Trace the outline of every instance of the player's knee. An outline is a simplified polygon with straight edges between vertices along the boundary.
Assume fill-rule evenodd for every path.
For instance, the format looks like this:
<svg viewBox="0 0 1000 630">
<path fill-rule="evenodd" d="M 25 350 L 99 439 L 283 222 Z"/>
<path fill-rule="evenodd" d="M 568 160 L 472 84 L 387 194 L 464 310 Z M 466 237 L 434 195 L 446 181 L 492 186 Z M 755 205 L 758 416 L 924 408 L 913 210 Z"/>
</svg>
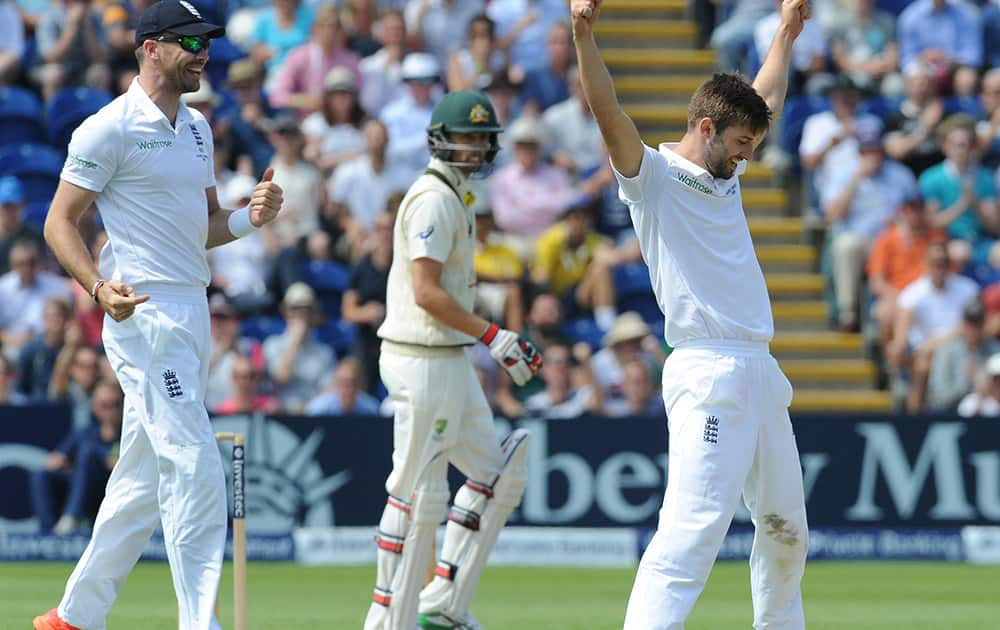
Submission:
<svg viewBox="0 0 1000 630">
<path fill-rule="evenodd" d="M 524 429 L 516 429 L 504 441 L 501 447 L 504 457 L 504 465 L 499 477 L 494 484 L 493 490 L 494 498 L 499 503 L 512 509 L 520 503 L 523 494 L 527 483 L 527 464 L 526 464 L 530 434 Z"/>
<path fill-rule="evenodd" d="M 776 557 L 776 563 L 779 569 L 792 573 L 798 572 L 804 566 L 808 550 L 808 527 L 804 510 L 799 510 L 791 514 L 769 513 L 762 516 L 759 526 L 761 530 L 760 535 L 770 542 L 771 554 Z"/>
<path fill-rule="evenodd" d="M 448 487 L 446 481 L 442 480 L 438 482 L 432 482 L 417 489 L 415 493 L 410 516 L 415 525 L 429 525 L 436 526 L 445 516 L 447 509 L 449 496 Z"/>
</svg>

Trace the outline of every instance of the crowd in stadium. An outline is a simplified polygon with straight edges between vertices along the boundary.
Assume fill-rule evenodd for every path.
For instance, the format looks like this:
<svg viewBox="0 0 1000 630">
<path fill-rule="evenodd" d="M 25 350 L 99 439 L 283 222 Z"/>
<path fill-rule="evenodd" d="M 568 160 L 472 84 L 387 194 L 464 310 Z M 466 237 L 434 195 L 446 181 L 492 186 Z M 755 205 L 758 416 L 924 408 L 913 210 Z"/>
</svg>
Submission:
<svg viewBox="0 0 1000 630">
<path fill-rule="evenodd" d="M 200 90 L 183 97 L 212 123 L 219 198 L 224 207 L 242 207 L 265 168 L 272 167 L 286 199 L 282 218 L 255 235 L 210 251 L 213 348 L 206 405 L 214 413 L 392 414 L 377 375 L 377 329 L 385 313 L 385 283 L 392 254 L 393 211 L 429 159 L 425 131 L 434 103 L 446 90 L 479 89 L 489 96 L 506 130 L 497 164 L 479 183 L 475 200 L 480 312 L 531 339 L 545 354 L 542 378 L 516 389 L 480 345 L 472 350 L 490 400 L 500 415 L 570 418 L 589 413 L 617 416 L 664 413 L 658 382 L 663 359 L 662 322 L 597 127 L 581 97 L 565 0 L 235 0 L 189 0 L 207 18 L 227 24 L 227 38 L 214 41 Z M 997 202 L 1000 124 L 1000 2 L 817 0 L 808 30 L 796 43 L 789 101 L 760 156 L 784 178 L 803 182 L 802 214 L 824 234 L 824 266 L 830 282 L 831 327 L 867 333 L 888 385 L 899 383 L 907 412 L 957 409 L 964 415 L 1000 415 L 1000 207 Z M 103 313 L 84 289 L 68 280 L 47 250 L 40 231 L 72 130 L 84 117 L 125 90 L 136 75 L 133 25 L 150 0 L 0 0 L 0 390 L 4 404 L 68 400 L 79 427 L 89 427 L 100 383 L 114 378 L 100 350 Z M 701 45 L 716 49 L 719 68 L 753 74 L 778 23 L 774 0 L 691 0 Z M 95 259 L 104 241 L 96 208 L 85 220 Z"/>
</svg>

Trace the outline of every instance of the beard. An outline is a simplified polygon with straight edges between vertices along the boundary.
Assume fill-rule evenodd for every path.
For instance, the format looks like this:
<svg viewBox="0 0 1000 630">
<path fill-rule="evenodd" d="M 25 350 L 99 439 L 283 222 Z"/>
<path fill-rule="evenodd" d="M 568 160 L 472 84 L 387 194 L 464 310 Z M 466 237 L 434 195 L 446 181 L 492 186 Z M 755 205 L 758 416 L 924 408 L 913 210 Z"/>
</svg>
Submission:
<svg viewBox="0 0 1000 630">
<path fill-rule="evenodd" d="M 731 157 L 728 153 L 720 134 L 716 134 L 714 138 L 710 141 L 705 157 L 706 170 L 716 179 L 728 179 L 732 177 L 736 169 L 731 162 Z"/>
</svg>

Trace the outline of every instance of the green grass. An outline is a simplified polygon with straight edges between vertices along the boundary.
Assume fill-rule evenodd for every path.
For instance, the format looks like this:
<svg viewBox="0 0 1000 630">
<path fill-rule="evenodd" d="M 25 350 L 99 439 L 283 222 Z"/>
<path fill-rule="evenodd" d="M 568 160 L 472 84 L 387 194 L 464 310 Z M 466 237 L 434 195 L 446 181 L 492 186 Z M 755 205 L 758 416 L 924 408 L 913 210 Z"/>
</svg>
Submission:
<svg viewBox="0 0 1000 630">
<path fill-rule="evenodd" d="M 1000 567 L 982 567 L 957 564 L 911 563 L 847 563 L 817 562 L 809 565 L 803 587 L 809 629 L 887 629 L 984 630 L 1000 627 Z M 473 611 L 489 630 L 580 630 L 620 628 L 624 609 L 633 576 L 633 570 L 498 567 L 487 569 Z M 361 627 L 374 575 L 372 567 L 303 567 L 286 564 L 250 564 L 248 581 L 250 630 L 312 628 L 355 630 Z M 57 604 L 70 564 L 0 564 L 0 630 L 30 629 L 30 617 Z M 176 630 L 175 603 L 166 564 L 146 563 L 138 565 L 123 589 L 109 619 L 109 629 Z M 747 568 L 743 563 L 720 563 L 714 570 L 708 586 L 687 625 L 687 630 L 713 630 L 752 627 Z M 222 591 L 222 622 L 228 629 L 231 619 L 231 575 L 227 564 Z"/>
</svg>

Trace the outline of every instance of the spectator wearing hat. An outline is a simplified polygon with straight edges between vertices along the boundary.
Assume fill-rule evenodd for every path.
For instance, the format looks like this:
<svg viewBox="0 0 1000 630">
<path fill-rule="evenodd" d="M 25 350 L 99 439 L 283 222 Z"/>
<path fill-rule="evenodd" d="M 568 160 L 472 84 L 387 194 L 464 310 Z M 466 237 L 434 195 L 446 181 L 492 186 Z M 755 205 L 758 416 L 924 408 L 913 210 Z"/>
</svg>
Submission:
<svg viewBox="0 0 1000 630">
<path fill-rule="evenodd" d="M 248 42 L 251 46 L 251 58 L 266 67 L 269 74 L 277 78 L 276 74 L 291 51 L 307 42 L 310 32 L 319 16 L 308 6 L 298 0 L 272 0 L 272 5 L 254 16 L 254 27 Z M 331 13 L 335 14 L 333 5 L 329 5 Z"/>
<path fill-rule="evenodd" d="M 1000 231 L 1000 210 L 998 206 L 996 184 L 992 173 L 978 164 L 975 149 L 976 136 L 973 119 L 963 114 L 955 114 L 941 124 L 937 133 L 945 158 L 942 162 L 930 167 L 919 176 L 920 189 L 927 201 L 934 225 L 945 229 L 951 239 L 965 243 L 964 247 L 952 251 L 953 258 L 957 256 L 959 265 L 963 265 L 970 259 L 976 263 L 985 263 Z"/>
<path fill-rule="evenodd" d="M 406 40 L 406 26 L 402 14 L 394 9 L 385 12 L 379 20 L 378 37 L 382 47 L 375 53 L 362 59 L 359 66 L 362 78 L 362 88 L 360 94 L 360 103 L 367 114 L 377 118 L 387 104 L 403 96 L 406 91 L 402 69 L 403 62 L 408 51 Z"/>
<path fill-rule="evenodd" d="M 347 289 L 344 293 L 341 306 L 343 319 L 358 325 L 358 333 L 354 353 L 360 363 L 364 380 L 370 393 L 376 393 L 380 379 L 378 361 L 381 342 L 376 333 L 385 316 L 388 275 L 393 253 L 393 233 L 395 212 L 387 210 L 376 216 L 371 240 L 372 244 L 370 251 L 351 267 Z"/>
<path fill-rule="evenodd" d="M 621 401 L 624 395 L 624 366 L 633 361 L 639 361 L 647 367 L 647 377 L 653 379 L 652 374 L 658 374 L 665 357 L 659 342 L 653 335 L 649 327 L 638 313 L 630 311 L 617 316 L 602 340 L 602 348 L 595 353 L 590 362 L 591 368 L 600 387 L 606 404 L 612 401 Z"/>
<path fill-rule="evenodd" d="M 897 220 L 881 233 L 875 240 L 867 261 L 868 287 L 875 299 L 874 312 L 879 332 L 879 346 L 884 349 L 890 343 L 896 315 L 896 306 L 899 293 L 908 285 L 917 280 L 924 274 L 927 247 L 933 242 L 946 242 L 946 235 L 942 229 L 933 227 L 922 197 L 918 191 L 914 191 L 899 204 Z"/>
<path fill-rule="evenodd" d="M 447 58 L 447 83 L 449 91 L 476 90 L 486 83 L 497 73 L 506 72 L 507 59 L 503 52 L 498 48 L 494 22 L 484 14 L 477 14 L 469 22 L 464 36 L 466 44 L 465 48 L 455 49 Z"/>
<path fill-rule="evenodd" d="M 570 317 L 582 311 L 593 311 L 596 322 L 601 329 L 608 330 L 616 318 L 614 286 L 611 274 L 614 258 L 610 243 L 592 228 L 596 204 L 591 198 L 581 197 L 568 204 L 560 220 L 541 235 L 536 242 L 531 277 L 533 283 L 540 286 L 551 287 L 552 291 L 562 299 L 565 313 Z"/>
<path fill-rule="evenodd" d="M 235 61 L 230 64 L 227 73 L 226 86 L 235 97 L 235 111 L 228 118 L 231 147 L 231 157 L 236 157 L 238 161 L 243 156 L 248 156 L 251 162 L 250 172 L 258 176 L 263 173 L 273 156 L 274 150 L 268 141 L 265 123 L 276 114 L 268 102 L 263 92 L 264 68 L 250 58 Z M 214 150 L 218 154 L 220 148 L 218 142 Z"/>
<path fill-rule="evenodd" d="M 241 316 L 234 304 L 224 293 L 219 292 L 213 294 L 209 301 L 211 348 L 208 365 L 209 372 L 205 403 L 208 410 L 215 410 L 221 402 L 234 395 L 234 382 L 231 375 L 238 357 L 249 357 L 255 369 L 259 372 L 264 369 L 264 359 L 261 343 L 255 340 L 241 335 Z"/>
<path fill-rule="evenodd" d="M 933 357 L 928 383 L 927 406 L 930 411 L 953 411 L 965 395 L 974 390 L 982 390 L 981 379 L 983 369 L 989 358 L 1000 350 L 1000 343 L 995 339 L 987 338 L 984 333 L 985 310 L 982 301 L 975 299 L 967 304 L 963 312 L 959 335 L 937 349 Z"/>
<path fill-rule="evenodd" d="M 902 80 L 898 73 L 899 63 L 899 51 L 896 41 L 896 23 L 893 15 L 876 7 L 875 0 L 857 0 L 854 4 L 853 17 L 831 34 L 831 49 L 834 66 L 837 71 L 848 76 L 863 91 L 893 96 L 901 91 Z"/>
<path fill-rule="evenodd" d="M 902 367 L 910 367 L 911 385 L 907 394 L 906 409 L 910 414 L 923 411 L 931 362 L 935 351 L 958 335 L 963 312 L 967 304 L 978 297 L 979 289 L 975 282 L 951 271 L 948 249 L 945 243 L 932 243 L 927 247 L 926 262 L 926 273 L 919 279 L 906 287 L 899 296 L 893 337 L 888 354 L 891 366 L 898 372 Z"/>
<path fill-rule="evenodd" d="M 210 269 L 212 286 L 222 291 L 241 314 L 246 315 L 257 313 L 270 307 L 273 303 L 266 286 L 267 272 L 273 257 L 277 255 L 277 240 L 269 223 L 254 233 L 208 251 L 207 255 Z M 249 204 L 257 180 L 249 175 L 237 174 L 219 191 L 220 202 L 227 207 L 243 207 Z"/>
<path fill-rule="evenodd" d="M 580 194 L 574 187 L 568 175 L 561 169 L 544 162 L 543 157 L 547 143 L 546 133 L 542 122 L 536 118 L 521 117 L 512 124 L 506 134 L 514 146 L 514 161 L 498 170 L 489 180 L 489 188 L 496 224 L 502 231 L 519 238 L 522 242 L 520 246 L 529 250 L 531 241 L 556 222 L 563 212 Z"/>
<path fill-rule="evenodd" d="M 521 284 L 524 277 L 524 266 L 518 254 L 504 242 L 502 236 L 496 232 L 496 227 L 487 191 L 477 191 L 472 207 L 475 213 L 475 234 L 477 242 L 474 263 L 477 284 L 476 291 L 476 300 L 479 306 L 490 313 L 489 319 L 503 322 L 505 327 L 511 330 L 521 330 L 524 325 L 524 305 Z"/>
<path fill-rule="evenodd" d="M 857 109 L 861 93 L 849 78 L 841 76 L 829 90 L 830 110 L 813 114 L 806 119 L 799 147 L 799 153 L 803 168 L 810 176 L 817 189 L 821 188 L 838 172 L 854 173 L 859 159 L 857 129 L 863 125 L 877 126 L 881 124 L 876 117 L 866 115 L 858 116 Z"/>
<path fill-rule="evenodd" d="M 324 177 L 328 177 L 333 170 L 342 163 L 358 157 L 364 153 L 365 147 L 362 125 L 365 119 L 365 113 L 359 102 L 357 84 L 349 68 L 338 66 L 330 70 L 324 83 L 324 95 L 320 110 L 309 115 L 303 122 L 301 127 L 306 140 L 304 157 L 318 168 Z"/>
<path fill-rule="evenodd" d="M 280 219 L 270 224 L 280 248 L 295 244 L 299 239 L 318 230 L 320 209 L 325 202 L 325 192 L 320 171 L 312 164 L 304 159 L 305 140 L 298 119 L 289 112 L 281 112 L 266 124 L 269 141 L 275 149 L 275 154 L 269 166 L 274 169 L 274 181 L 280 182 L 284 192 L 284 203 Z"/>
<path fill-rule="evenodd" d="M 521 93 L 522 113 L 538 116 L 550 107 L 565 100 L 570 97 L 569 70 L 576 64 L 571 30 L 568 23 L 560 21 L 552 25 L 548 31 L 546 43 L 547 63 L 525 72 Z"/>
<path fill-rule="evenodd" d="M 917 61 L 903 66 L 904 76 L 904 99 L 898 110 L 887 116 L 885 145 L 887 153 L 890 157 L 904 164 L 918 176 L 929 167 L 941 161 L 942 155 L 934 132 L 944 116 L 944 104 L 933 83 L 931 70 L 927 64 Z"/>
<path fill-rule="evenodd" d="M 14 243 L 21 240 L 33 240 L 41 250 L 43 243 L 41 234 L 34 227 L 22 221 L 22 216 L 25 206 L 23 190 L 20 180 L 13 175 L 0 177 L 0 275 L 7 273 L 10 269 L 9 262 L 10 251 Z"/>
<path fill-rule="evenodd" d="M 276 387 L 283 411 L 291 413 L 301 413 L 307 404 L 322 388 L 322 384 L 335 367 L 336 359 L 331 348 L 315 338 L 314 329 L 318 321 L 319 312 L 314 290 L 303 282 L 297 282 L 289 286 L 282 302 L 282 314 L 286 323 L 285 331 L 267 338 L 264 342 L 263 351 L 269 375 Z"/>
<path fill-rule="evenodd" d="M 387 152 L 390 141 L 385 125 L 378 120 L 370 119 L 365 124 L 363 129 L 366 146 L 365 154 L 342 164 L 335 169 L 327 184 L 329 203 L 332 209 L 327 212 L 327 220 L 335 221 L 337 230 L 347 234 L 352 244 L 363 245 L 365 234 L 372 230 L 376 217 L 386 206 L 389 199 L 394 193 L 405 190 L 413 180 L 413 174 L 408 167 L 389 161 Z"/>
<path fill-rule="evenodd" d="M 359 361 L 353 357 L 347 357 L 339 362 L 326 389 L 311 400 L 304 411 L 308 416 L 334 416 L 351 415 L 374 416 L 379 415 L 380 401 L 365 391 L 365 383 Z"/>
<path fill-rule="evenodd" d="M 359 55 L 347 48 L 347 37 L 334 4 L 324 4 L 317 9 L 315 22 L 311 24 L 311 38 L 290 51 L 284 63 L 278 70 L 269 65 L 269 70 L 275 74 L 273 84 L 269 92 L 271 105 L 276 108 L 294 108 L 304 115 L 319 110 L 322 102 L 325 78 L 334 67 L 341 66 L 349 68 L 353 74 L 355 82 L 360 82 Z M 297 0 L 275 0 L 277 4 L 294 3 Z"/>
<path fill-rule="evenodd" d="M 43 15 L 35 31 L 35 37 L 39 62 L 31 72 L 32 78 L 41 86 L 43 101 L 49 101 L 62 86 L 84 84 L 106 90 L 110 90 L 110 72 L 106 64 L 107 53 L 100 13 L 92 8 L 90 0 L 54 0 Z"/>
<path fill-rule="evenodd" d="M 9 251 L 9 271 L 0 277 L 0 339 L 4 353 L 13 358 L 22 347 L 36 335 L 41 335 L 45 329 L 43 313 L 49 300 L 56 297 L 68 304 L 72 304 L 72 293 L 67 279 L 43 269 L 41 249 L 33 238 L 14 242 Z"/>
<path fill-rule="evenodd" d="M 449 63 L 454 53 L 459 51 L 462 40 L 471 43 L 471 24 L 476 20 L 482 18 L 486 3 L 482 0 L 408 0 L 405 4 L 406 25 L 412 48 L 421 48 L 434 55 L 442 66 Z M 452 87 L 449 69 L 449 91 L 472 88 L 468 87 Z M 495 39 L 494 28 L 490 19 L 489 38 Z"/>
<path fill-rule="evenodd" d="M 276 397 L 262 391 L 262 372 L 250 357 L 240 355 L 236 355 L 231 364 L 231 386 L 232 394 L 219 402 L 214 407 L 210 407 L 215 414 L 224 415 L 261 413 L 268 414 L 275 414 L 280 412 L 280 402 Z"/>
<path fill-rule="evenodd" d="M 407 89 L 405 93 L 387 104 L 378 116 L 386 128 L 389 140 L 387 155 L 389 163 L 406 170 L 414 180 L 428 164 L 430 157 L 426 135 L 426 130 L 430 123 L 433 107 L 439 95 L 437 84 L 440 78 L 440 67 L 434 57 L 427 53 L 410 53 L 405 57 L 402 67 L 402 77 Z"/>
<path fill-rule="evenodd" d="M 1000 417 L 1000 354 L 994 354 L 986 362 L 983 368 L 983 378 L 979 379 L 976 387 L 962 398 L 957 407 L 957 413 L 961 418 L 984 417 L 993 418 Z"/>
<path fill-rule="evenodd" d="M 889 224 L 896 210 L 905 199 L 913 197 L 916 190 L 916 181 L 909 169 L 899 163 L 885 158 L 881 141 L 881 123 L 866 120 L 858 124 L 855 131 L 859 161 L 852 167 L 839 168 L 830 173 L 829 179 L 823 182 L 820 192 L 820 200 L 824 215 L 831 228 L 831 254 L 833 265 L 833 280 L 840 329 L 845 332 L 857 332 L 859 328 L 859 301 L 863 271 L 871 243 Z"/>
</svg>

